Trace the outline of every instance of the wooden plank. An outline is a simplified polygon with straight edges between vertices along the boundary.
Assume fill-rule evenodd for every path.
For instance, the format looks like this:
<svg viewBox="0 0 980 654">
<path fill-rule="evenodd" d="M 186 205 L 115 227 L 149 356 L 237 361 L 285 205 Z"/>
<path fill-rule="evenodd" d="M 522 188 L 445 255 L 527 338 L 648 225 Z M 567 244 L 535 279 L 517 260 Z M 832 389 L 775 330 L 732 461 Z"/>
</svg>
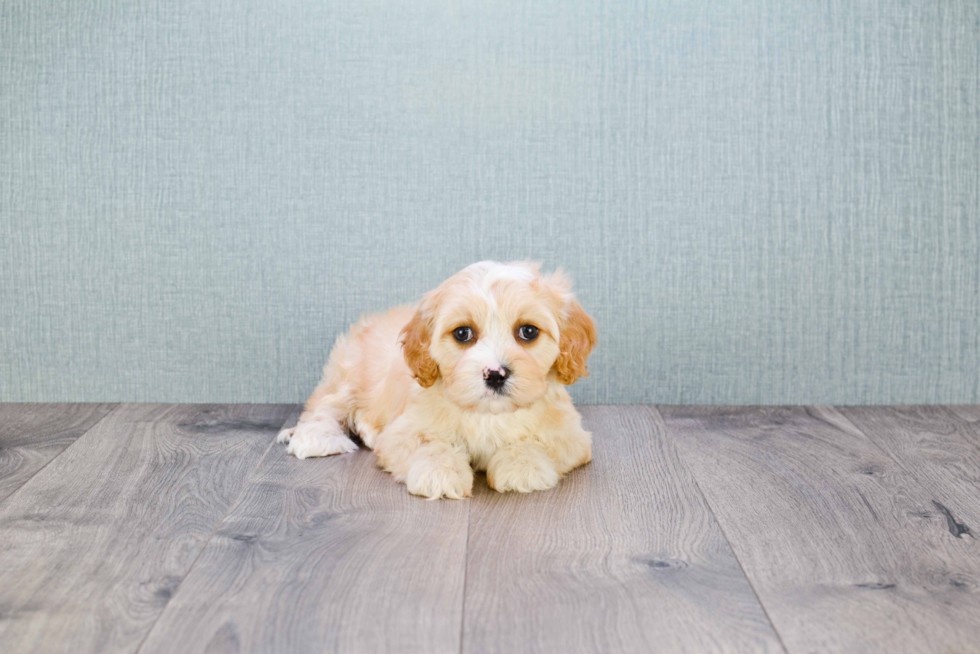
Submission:
<svg viewBox="0 0 980 654">
<path fill-rule="evenodd" d="M 206 406 L 124 405 L 115 410 L 31 479 L 0 509 L 0 652 L 133 652 L 144 638 L 244 484 L 246 478 L 273 441 L 276 433 L 295 406 Z"/>
<path fill-rule="evenodd" d="M 720 408 L 674 407 L 662 409 L 668 426 L 739 559 L 789 652 L 975 652 L 980 641 L 980 617 L 976 596 L 980 567 L 980 552 L 974 539 L 953 536 L 932 501 L 933 497 L 839 413 L 824 409 L 786 408 Z"/>
<path fill-rule="evenodd" d="M 0 404 L 0 504 L 48 463 L 113 409 L 117 405 L 111 404 Z"/>
<path fill-rule="evenodd" d="M 980 405 L 954 405 L 943 407 L 948 411 L 952 413 L 964 423 L 964 429 L 958 433 L 979 449 L 980 447 Z"/>
<path fill-rule="evenodd" d="M 681 462 L 657 412 L 650 407 L 582 407 L 583 417 L 595 440 L 593 463 L 568 475 L 555 490 L 525 495 L 495 493 L 480 478 L 473 501 L 469 536 L 463 653 L 489 652 L 746 652 L 783 651 L 776 635 L 688 470 Z"/>
<path fill-rule="evenodd" d="M 319 459 L 297 460 L 278 446 L 267 455 L 148 638 L 141 652 L 321 652 L 459 652 L 468 501 L 427 501 L 414 497 L 376 466 L 373 453 L 366 451 Z"/>
<path fill-rule="evenodd" d="M 980 448 L 971 442 L 980 432 L 980 422 L 963 418 L 947 408 L 936 406 L 914 407 L 843 407 L 838 410 L 892 458 L 906 474 L 916 479 L 931 495 L 934 509 L 945 518 L 952 535 L 980 537 Z"/>
</svg>

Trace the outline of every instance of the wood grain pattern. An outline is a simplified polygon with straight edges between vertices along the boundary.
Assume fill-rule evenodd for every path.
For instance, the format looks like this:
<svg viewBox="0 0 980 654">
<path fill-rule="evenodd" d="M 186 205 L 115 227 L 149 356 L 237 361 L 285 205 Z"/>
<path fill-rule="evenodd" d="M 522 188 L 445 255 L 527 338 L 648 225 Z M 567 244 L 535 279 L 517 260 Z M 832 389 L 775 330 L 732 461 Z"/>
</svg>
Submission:
<svg viewBox="0 0 980 654">
<path fill-rule="evenodd" d="M 909 477 L 913 478 L 929 491 L 936 511 L 944 517 L 952 535 L 980 537 L 980 448 L 971 441 L 980 431 L 980 424 L 961 417 L 953 411 L 937 406 L 914 407 L 844 407 L 839 411 L 892 458 Z"/>
<path fill-rule="evenodd" d="M 555 490 L 527 495 L 500 495 L 480 483 L 473 500 L 469 539 L 463 652 L 696 652 L 783 651 L 777 637 L 686 467 L 681 463 L 656 411 L 646 407 L 583 407 L 586 426 L 595 433 L 594 462 L 568 475 Z"/>
<path fill-rule="evenodd" d="M 962 437 L 980 449 L 980 405 L 954 405 L 943 408 L 950 412 L 963 422 L 963 429 L 959 432 Z"/>
<path fill-rule="evenodd" d="M 324 459 L 296 460 L 278 446 L 269 452 L 186 580 L 182 584 L 140 652 L 146 654 L 161 652 L 423 652 L 435 654 L 459 651 L 469 501 L 425 501 L 409 495 L 404 487 L 376 468 L 374 454 L 365 450 Z"/>
<path fill-rule="evenodd" d="M 980 411 L 977 407 L 827 408 L 664 408 L 638 407 L 583 407 L 586 424 L 595 432 L 595 460 L 546 493 L 502 495 L 488 489 L 481 475 L 472 500 L 428 502 L 413 497 L 375 466 L 372 452 L 300 462 L 271 445 L 279 426 L 299 416 L 295 406 L 66 405 L 62 406 L 0 405 L 0 453 L 21 452 L 7 477 L 27 479 L 0 504 L 0 652 L 30 652 L 569 652 L 728 651 L 847 652 L 972 652 L 980 638 Z"/>
<path fill-rule="evenodd" d="M 0 404 L 0 504 L 36 473 L 114 408 L 115 404 Z"/>
<path fill-rule="evenodd" d="M 127 405 L 114 411 L 31 479 L 0 510 L 0 652 L 135 652 L 244 484 L 293 407 L 271 406 L 185 406 Z"/>
<path fill-rule="evenodd" d="M 683 454 L 790 654 L 809 652 L 972 652 L 980 641 L 980 613 L 977 609 L 980 584 L 980 552 L 974 539 L 954 536 L 932 502 L 934 497 L 836 411 L 825 409 L 664 407 L 669 433 L 677 439 Z"/>
</svg>

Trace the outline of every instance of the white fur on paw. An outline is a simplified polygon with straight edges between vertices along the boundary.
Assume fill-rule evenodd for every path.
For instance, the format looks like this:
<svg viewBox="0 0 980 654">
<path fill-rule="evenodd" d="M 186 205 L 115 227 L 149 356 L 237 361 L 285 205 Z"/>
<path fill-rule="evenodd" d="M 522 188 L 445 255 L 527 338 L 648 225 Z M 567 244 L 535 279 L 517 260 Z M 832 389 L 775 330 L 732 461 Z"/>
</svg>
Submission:
<svg viewBox="0 0 980 654">
<path fill-rule="evenodd" d="M 340 430 L 339 424 L 334 423 L 312 422 L 313 421 L 297 425 L 288 441 L 287 453 L 301 459 L 327 456 L 355 451 L 358 447 L 349 437 Z"/>
<path fill-rule="evenodd" d="M 542 449 L 533 447 L 500 450 L 489 461 L 487 473 L 488 485 L 500 492 L 515 491 L 524 493 L 552 488 L 557 485 L 560 477 L 553 462 Z"/>
<path fill-rule="evenodd" d="M 294 432 L 295 428 L 284 429 L 279 432 L 277 436 L 276 442 L 280 444 L 288 444 Z"/>
<path fill-rule="evenodd" d="M 410 493 L 432 499 L 437 499 L 444 497 L 450 499 L 460 499 L 471 495 L 473 480 L 473 472 L 469 465 L 459 465 L 450 458 L 442 456 L 420 456 L 414 458 L 409 468 L 405 482 Z"/>
</svg>

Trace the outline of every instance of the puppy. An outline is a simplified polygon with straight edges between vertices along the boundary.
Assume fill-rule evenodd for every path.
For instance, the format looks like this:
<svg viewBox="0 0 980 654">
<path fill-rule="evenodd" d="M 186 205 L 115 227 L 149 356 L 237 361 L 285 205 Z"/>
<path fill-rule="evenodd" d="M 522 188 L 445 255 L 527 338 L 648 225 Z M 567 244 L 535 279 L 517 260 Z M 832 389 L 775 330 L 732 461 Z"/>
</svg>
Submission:
<svg viewBox="0 0 980 654">
<path fill-rule="evenodd" d="M 347 335 L 337 338 L 319 384 L 307 402 L 296 427 L 279 432 L 278 442 L 288 444 L 287 452 L 301 459 L 350 452 L 358 448 L 347 434 L 353 432 L 376 453 L 378 465 L 388 471 L 413 494 L 429 498 L 462 498 L 471 495 L 474 469 L 486 471 L 488 484 L 498 491 L 530 492 L 554 487 L 563 474 L 591 460 L 591 440 L 564 387 L 587 375 L 586 362 L 597 338 L 594 322 L 572 295 L 569 281 L 559 272 L 542 276 L 539 264 L 482 262 L 469 266 L 424 296 L 417 308 L 399 307 L 384 314 L 362 318 Z"/>
</svg>

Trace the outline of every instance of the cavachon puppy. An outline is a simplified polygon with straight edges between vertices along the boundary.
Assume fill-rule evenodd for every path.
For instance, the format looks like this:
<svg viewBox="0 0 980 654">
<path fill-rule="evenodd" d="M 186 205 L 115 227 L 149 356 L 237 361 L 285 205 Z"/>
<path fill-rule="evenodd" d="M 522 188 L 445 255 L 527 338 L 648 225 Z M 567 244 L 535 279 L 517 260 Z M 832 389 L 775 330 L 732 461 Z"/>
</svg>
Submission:
<svg viewBox="0 0 980 654">
<path fill-rule="evenodd" d="M 424 296 L 417 308 L 401 307 L 380 315 L 364 317 L 345 335 L 337 338 L 319 384 L 307 402 L 296 427 L 281 431 L 277 439 L 298 459 L 352 452 L 357 447 L 347 433 L 354 432 L 376 454 L 378 464 L 407 486 L 409 493 L 434 499 L 442 497 L 457 499 L 471 495 L 474 469 L 486 471 L 488 484 L 496 490 L 526 492 L 553 488 L 563 474 L 591 460 L 591 434 L 585 430 L 565 388 L 587 374 L 586 361 L 597 340 L 594 322 L 572 295 L 570 283 L 560 271 L 542 276 L 539 264 L 479 262 L 464 269 Z"/>
</svg>

